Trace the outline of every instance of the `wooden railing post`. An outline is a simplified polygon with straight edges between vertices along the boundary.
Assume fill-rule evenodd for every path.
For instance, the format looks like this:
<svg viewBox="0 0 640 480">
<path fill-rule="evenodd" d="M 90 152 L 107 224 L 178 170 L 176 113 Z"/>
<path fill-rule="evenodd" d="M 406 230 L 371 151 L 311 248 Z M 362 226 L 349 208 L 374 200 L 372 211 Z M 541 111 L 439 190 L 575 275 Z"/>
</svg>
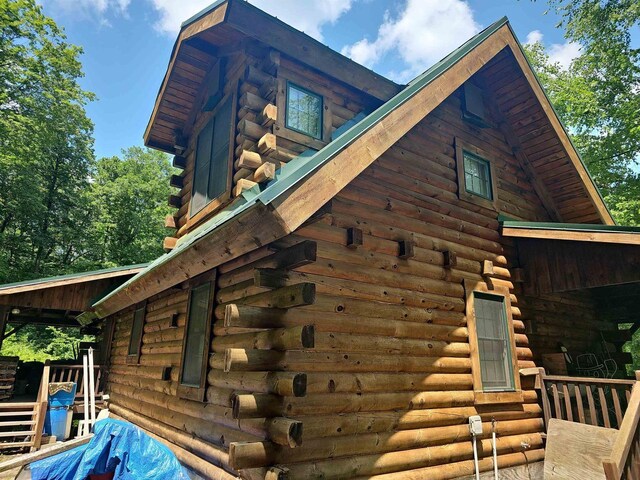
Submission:
<svg viewBox="0 0 640 480">
<path fill-rule="evenodd" d="M 621 478 L 638 478 L 637 474 L 640 469 L 638 454 L 640 454 L 640 440 L 638 433 L 640 418 L 640 383 L 636 382 L 632 390 L 628 406 L 621 426 L 614 442 L 609 459 L 603 461 L 603 467 L 605 474 L 606 480 L 621 480 Z"/>
</svg>

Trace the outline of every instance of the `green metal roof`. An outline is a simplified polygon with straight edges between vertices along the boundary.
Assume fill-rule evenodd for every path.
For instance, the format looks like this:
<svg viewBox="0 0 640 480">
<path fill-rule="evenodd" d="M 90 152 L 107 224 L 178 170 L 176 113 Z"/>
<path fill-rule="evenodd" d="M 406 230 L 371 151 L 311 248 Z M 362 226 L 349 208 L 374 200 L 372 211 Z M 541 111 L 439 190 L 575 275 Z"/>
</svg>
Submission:
<svg viewBox="0 0 640 480">
<path fill-rule="evenodd" d="M 531 222 L 507 220 L 503 220 L 501 223 L 502 227 L 527 229 L 548 230 L 569 231 L 592 232 L 634 233 L 640 234 L 640 227 L 634 227 L 614 225 L 588 224 L 565 223 Z"/>
<path fill-rule="evenodd" d="M 204 237 L 214 233 L 219 226 L 231 220 L 260 202 L 266 206 L 296 185 L 353 143 L 397 108 L 408 102 L 419 92 L 444 73 L 503 26 L 507 25 L 517 40 L 509 24 L 507 17 L 503 17 L 470 39 L 409 83 L 404 89 L 367 116 L 360 115 L 334 132 L 331 142 L 319 151 L 308 151 L 293 159 L 276 172 L 276 178 L 268 183 L 258 185 L 244 192 L 240 198 L 196 229 L 178 240 L 175 248 L 170 252 L 158 258 L 144 270 L 101 299 L 93 305 L 95 307 L 104 301 L 151 272 L 156 268 L 172 260 Z M 209 11 L 214 6 L 206 8 L 203 12 Z M 185 25 L 196 19 L 192 18 Z"/>
<path fill-rule="evenodd" d="M 86 276 L 114 273 L 139 268 L 146 268 L 150 263 L 143 263 L 141 264 L 131 265 L 91 271 L 43 278 L 28 280 L 0 285 L 0 294 L 2 294 L 2 290 L 11 289 L 18 287 L 34 286 L 46 283 L 56 282 L 66 280 L 79 279 Z"/>
</svg>

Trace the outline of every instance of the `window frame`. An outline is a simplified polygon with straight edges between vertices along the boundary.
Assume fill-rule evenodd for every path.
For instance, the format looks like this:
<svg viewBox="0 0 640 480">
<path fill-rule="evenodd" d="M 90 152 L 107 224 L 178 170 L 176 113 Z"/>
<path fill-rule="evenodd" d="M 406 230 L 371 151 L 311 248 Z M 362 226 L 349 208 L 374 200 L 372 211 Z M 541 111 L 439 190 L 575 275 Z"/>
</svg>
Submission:
<svg viewBox="0 0 640 480">
<path fill-rule="evenodd" d="M 206 382 L 209 359 L 209 351 L 212 339 L 212 329 L 216 287 L 217 269 L 215 269 L 191 280 L 187 286 L 189 290 L 187 300 L 186 317 L 182 341 L 181 354 L 177 392 L 178 397 L 181 398 L 200 402 L 204 402 L 206 391 Z M 184 367 L 189 326 L 191 310 L 191 302 L 193 290 L 210 283 L 207 312 L 207 321 L 205 327 L 205 338 L 203 344 L 203 354 L 200 375 L 200 381 L 198 386 L 188 385 L 183 384 Z"/>
<path fill-rule="evenodd" d="M 142 303 L 138 304 L 132 312 L 132 322 L 129 341 L 127 348 L 126 364 L 131 365 L 138 365 L 140 360 L 141 353 L 142 341 L 144 334 L 144 328 L 146 317 L 147 302 Z M 141 319 L 140 334 L 136 345 L 132 342 L 134 341 L 133 335 L 136 319 L 136 315 L 141 311 Z M 131 353 L 132 346 L 136 346 L 136 352 L 137 353 Z"/>
<path fill-rule="evenodd" d="M 198 122 L 200 124 L 194 132 L 190 155 L 193 155 L 193 168 L 191 175 L 190 197 L 188 211 L 188 224 L 192 225 L 223 205 L 230 200 L 233 186 L 233 170 L 235 143 L 235 134 L 237 119 L 237 93 L 229 93 L 222 96 L 211 111 L 204 112 Z M 225 191 L 216 197 L 211 199 L 196 211 L 193 206 L 194 197 L 193 193 L 195 172 L 197 171 L 197 160 L 198 142 L 200 135 L 209 124 L 215 117 L 227 100 L 231 100 L 231 113 L 229 133 L 229 150 L 227 156 L 227 174 Z M 208 173 L 210 176 L 210 169 Z"/>
<path fill-rule="evenodd" d="M 458 195 L 459 199 L 493 210 L 498 210 L 498 201 L 497 178 L 494 162 L 491 159 L 491 155 L 481 149 L 462 140 L 458 137 L 455 137 L 455 149 L 458 187 Z M 466 188 L 465 163 L 465 152 L 481 160 L 487 162 L 489 168 L 491 199 L 484 197 L 483 195 L 468 191 Z"/>
<path fill-rule="evenodd" d="M 494 285 L 490 290 L 485 282 L 476 282 L 469 280 L 465 280 L 464 285 L 466 301 L 466 310 L 467 326 L 469 334 L 469 340 L 474 396 L 474 404 L 519 403 L 523 401 L 523 396 L 518 365 L 510 295 L 509 288 Z M 513 389 L 497 390 L 485 390 L 483 386 L 477 326 L 474 304 L 474 292 L 502 297 L 505 311 L 505 317 L 511 360 L 511 371 L 513 383 Z"/>
<path fill-rule="evenodd" d="M 285 90 L 286 91 L 285 98 L 285 116 L 284 125 L 287 129 L 301 134 L 322 142 L 324 134 L 324 107 L 325 101 L 324 96 L 309 89 L 301 86 L 294 82 L 287 80 Z M 319 115 L 319 130 L 318 135 L 315 135 L 290 125 L 289 122 L 289 109 L 290 105 L 289 100 L 291 87 L 295 89 L 316 98 L 320 100 Z"/>
</svg>

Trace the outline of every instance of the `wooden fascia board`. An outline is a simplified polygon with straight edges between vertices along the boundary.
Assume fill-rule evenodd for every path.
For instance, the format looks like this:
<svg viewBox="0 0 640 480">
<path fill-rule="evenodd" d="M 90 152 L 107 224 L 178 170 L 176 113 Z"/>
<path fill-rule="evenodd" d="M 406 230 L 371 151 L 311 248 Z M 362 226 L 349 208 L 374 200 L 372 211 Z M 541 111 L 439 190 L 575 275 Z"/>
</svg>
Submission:
<svg viewBox="0 0 640 480">
<path fill-rule="evenodd" d="M 291 231 L 297 228 L 313 214 L 317 207 L 323 205 L 353 180 L 404 135 L 433 110 L 514 39 L 508 26 L 504 25 L 443 73 L 432 81 L 410 99 L 395 109 L 356 140 L 347 148 L 341 152 L 289 192 L 275 200 L 274 204 L 277 212 Z"/>
<path fill-rule="evenodd" d="M 550 229 L 534 229 L 520 228 L 502 227 L 502 235 L 506 237 L 539 239 L 576 241 L 632 245 L 640 245 L 640 234 L 636 233 L 614 232 L 600 232 Z"/>
<path fill-rule="evenodd" d="M 102 318 L 137 303 L 242 255 L 281 238 L 290 232 L 281 222 L 270 206 L 258 203 L 242 214 L 217 228 L 213 233 L 205 236 L 168 261 L 150 269 L 148 274 L 144 274 L 134 282 L 95 305 L 96 314 Z"/>
<path fill-rule="evenodd" d="M 225 21 L 227 16 L 228 8 L 228 2 L 225 2 L 198 20 L 185 27 L 180 33 L 175 43 L 169 63 L 158 94 L 155 101 L 153 110 L 149 121 L 144 133 L 143 138 L 145 145 L 148 145 L 149 137 L 165 91 L 169 82 L 172 71 L 177 58 L 180 52 L 180 48 L 183 42 L 203 31 Z"/>
<path fill-rule="evenodd" d="M 265 13 L 244 1 L 231 0 L 227 21 L 228 25 L 241 33 L 273 47 L 285 54 L 306 63 L 324 74 L 328 75 L 362 91 L 382 101 L 386 101 L 398 93 L 400 87 L 389 80 L 339 54 L 308 36 L 277 20 L 269 19 L 265 26 Z"/>
<path fill-rule="evenodd" d="M 516 60 L 535 95 L 560 141 L 572 164 L 576 170 L 600 218 L 604 224 L 611 225 L 615 224 L 613 219 L 586 169 L 560 121 L 557 116 L 524 54 L 520 45 L 512 33 L 507 42 L 513 53 Z"/>
<path fill-rule="evenodd" d="M 0 290 L 0 296 L 3 296 L 51 288 L 95 281 L 119 277 L 135 275 L 144 269 L 144 266 L 115 272 L 104 273 L 100 274 L 100 273 L 68 279 L 64 279 L 27 285 L 23 285 Z"/>
</svg>

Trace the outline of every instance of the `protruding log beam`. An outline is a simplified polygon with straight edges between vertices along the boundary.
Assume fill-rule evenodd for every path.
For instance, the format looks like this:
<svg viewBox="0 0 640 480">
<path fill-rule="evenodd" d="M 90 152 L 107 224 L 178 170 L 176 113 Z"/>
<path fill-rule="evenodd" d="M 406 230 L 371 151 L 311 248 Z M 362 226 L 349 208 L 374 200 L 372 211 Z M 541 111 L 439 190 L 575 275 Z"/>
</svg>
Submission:
<svg viewBox="0 0 640 480">
<path fill-rule="evenodd" d="M 455 268 L 457 265 L 457 254 L 453 251 L 449 250 L 445 250 L 443 253 L 443 259 L 444 261 L 443 266 L 446 268 Z"/>
<path fill-rule="evenodd" d="M 246 150 L 243 150 L 238 160 L 236 161 L 235 166 L 237 168 L 244 168 L 254 170 L 261 166 L 263 162 L 262 158 L 259 153 Z"/>
<path fill-rule="evenodd" d="M 287 271 L 269 268 L 256 268 L 254 272 L 254 286 L 268 288 L 281 288 L 287 286 L 289 283 L 290 277 Z"/>
<path fill-rule="evenodd" d="M 346 247 L 353 249 L 357 249 L 358 247 L 363 245 L 363 232 L 360 228 L 351 227 L 347 229 L 347 240 Z"/>
<path fill-rule="evenodd" d="M 239 135 L 253 139 L 258 140 L 262 138 L 265 134 L 269 133 L 267 129 L 258 124 L 247 119 L 244 119 L 239 122 L 238 127 L 238 131 Z"/>
<path fill-rule="evenodd" d="M 176 195 L 170 195 L 168 198 L 168 205 L 174 208 L 178 208 L 179 209 L 182 205 L 182 199 L 180 196 Z"/>
<path fill-rule="evenodd" d="M 282 414 L 283 406 L 283 400 L 280 396 L 269 394 L 236 394 L 231 397 L 233 419 L 262 418 L 269 418 L 278 416 Z"/>
<path fill-rule="evenodd" d="M 261 137 L 258 141 L 258 151 L 264 155 L 268 155 L 276 151 L 277 147 L 277 143 L 276 136 L 271 133 L 267 133 Z"/>
<path fill-rule="evenodd" d="M 289 470 L 284 467 L 271 467 L 265 475 L 264 480 L 287 480 L 289 477 Z"/>
<path fill-rule="evenodd" d="M 295 285 L 287 286 L 279 289 L 245 297 L 236 303 L 239 303 L 263 307 L 284 309 L 313 304 L 315 300 L 316 291 L 315 284 L 309 283 L 300 283 Z"/>
<path fill-rule="evenodd" d="M 178 228 L 177 227 L 177 223 L 176 219 L 174 215 L 168 214 L 165 218 L 164 226 L 167 228 L 174 229 Z"/>
<path fill-rule="evenodd" d="M 270 419 L 267 425 L 267 432 L 270 440 L 274 443 L 292 448 L 298 447 L 302 444 L 303 426 L 303 422 L 283 417 L 276 417 L 271 419 Z"/>
<path fill-rule="evenodd" d="M 184 181 L 184 177 L 181 175 L 174 175 L 176 174 L 170 176 L 170 186 L 176 188 L 180 189 L 183 187 Z"/>
<path fill-rule="evenodd" d="M 237 182 L 233 190 L 233 196 L 236 197 L 240 196 L 245 190 L 248 190 L 254 187 L 258 183 L 245 179 L 240 178 Z"/>
<path fill-rule="evenodd" d="M 284 353 L 271 350 L 249 350 L 237 348 L 228 348 L 224 354 L 224 372 L 247 371 L 266 371 L 275 370 L 284 357 Z"/>
<path fill-rule="evenodd" d="M 257 392 L 258 393 L 269 393 L 282 396 L 302 397 L 306 395 L 307 387 L 307 375 L 303 373 L 277 372 L 230 372 L 224 373 L 219 370 L 211 369 L 207 378 L 209 384 L 217 388 Z"/>
<path fill-rule="evenodd" d="M 259 96 L 249 92 L 245 92 L 239 99 L 239 104 L 241 107 L 245 107 L 251 110 L 258 112 L 263 110 L 270 102 L 264 99 Z"/>
<path fill-rule="evenodd" d="M 271 127 L 275 123 L 277 119 L 278 111 L 276 106 L 272 104 L 268 104 L 257 117 L 257 121 L 262 126 L 266 128 Z"/>
<path fill-rule="evenodd" d="M 244 75 L 245 80 L 255 85 L 259 86 L 273 78 L 272 76 L 253 65 L 248 65 L 245 70 Z"/>
<path fill-rule="evenodd" d="M 240 348 L 264 350 L 274 350 L 281 351 L 301 349 L 314 347 L 314 329 L 313 325 L 307 325 L 296 327 L 275 329 L 259 332 L 244 333 L 232 335 L 216 336 L 212 343 L 212 348 L 214 352 L 223 352 L 228 348 Z"/>
<path fill-rule="evenodd" d="M 163 241 L 163 248 L 165 251 L 169 251 L 175 248 L 177 242 L 177 238 L 173 237 L 165 237 Z"/>
<path fill-rule="evenodd" d="M 271 459 L 275 457 L 277 448 L 272 442 L 232 442 L 229 446 L 229 465 L 236 470 L 266 466 L 271 463 Z"/>
<path fill-rule="evenodd" d="M 399 242 L 399 257 L 402 259 L 408 259 L 414 257 L 415 253 L 414 252 L 414 242 L 412 241 L 404 240 Z"/>
<path fill-rule="evenodd" d="M 177 155 L 173 157 L 173 159 L 172 164 L 174 168 L 182 169 L 186 169 L 187 161 L 186 157 Z"/>
<path fill-rule="evenodd" d="M 484 260 L 482 264 L 482 275 L 485 276 L 490 276 L 494 275 L 494 266 L 492 261 L 490 260 Z"/>
<path fill-rule="evenodd" d="M 257 183 L 261 183 L 265 181 L 275 179 L 275 173 L 276 169 L 274 164 L 270 162 L 266 162 L 256 169 L 253 175 L 252 180 Z"/>
</svg>

